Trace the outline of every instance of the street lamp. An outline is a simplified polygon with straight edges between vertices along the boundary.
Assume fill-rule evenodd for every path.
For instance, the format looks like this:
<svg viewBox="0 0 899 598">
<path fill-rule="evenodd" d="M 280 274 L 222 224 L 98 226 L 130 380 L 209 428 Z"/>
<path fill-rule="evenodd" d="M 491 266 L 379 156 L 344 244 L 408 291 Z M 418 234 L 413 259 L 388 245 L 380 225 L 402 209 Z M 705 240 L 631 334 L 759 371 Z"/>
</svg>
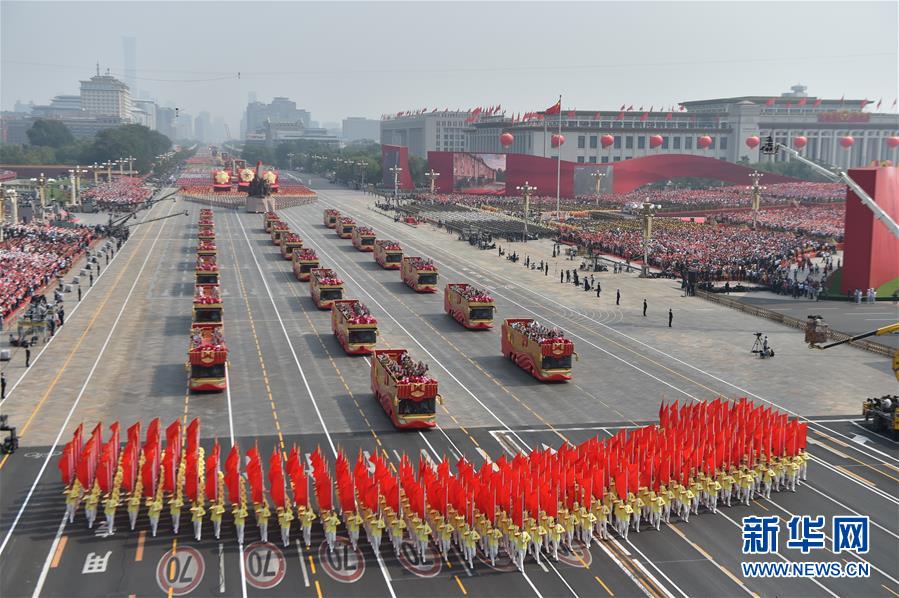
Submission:
<svg viewBox="0 0 899 598">
<path fill-rule="evenodd" d="M 296 155 L 293 153 L 288 153 L 287 156 L 289 160 L 289 169 L 293 171 L 293 159 Z"/>
<path fill-rule="evenodd" d="M 652 220 L 654 216 L 654 211 L 662 206 L 645 201 L 641 206 L 642 209 L 641 214 L 643 221 L 643 242 L 644 254 L 643 265 L 641 271 L 641 277 L 649 277 L 649 272 L 648 258 L 649 252 L 649 244 L 651 239 L 652 229 Z"/>
<path fill-rule="evenodd" d="M 389 172 L 393 173 L 394 179 L 394 199 L 397 204 L 398 202 L 398 178 L 400 173 L 403 169 L 398 166 L 393 166 L 389 168 Z"/>
<path fill-rule="evenodd" d="M 133 177 L 134 172 L 133 171 L 133 163 L 135 159 L 135 158 L 129 155 L 127 159 L 126 160 L 128 161 L 129 165 L 129 177 Z"/>
<path fill-rule="evenodd" d="M 598 206 L 599 201 L 599 197 L 601 190 L 601 184 L 602 180 L 608 173 L 597 170 L 592 171 L 589 175 L 595 178 L 595 185 L 596 205 Z"/>
<path fill-rule="evenodd" d="M 360 168 L 361 181 L 360 186 L 364 192 L 365 186 L 365 171 L 367 163 L 361 160 L 355 163 Z"/>
<path fill-rule="evenodd" d="M 44 173 L 40 173 L 39 178 L 31 178 L 30 181 L 37 184 L 41 213 L 40 217 L 43 222 L 45 216 L 46 196 L 46 186 L 50 183 L 57 182 L 52 178 L 46 178 Z"/>
<path fill-rule="evenodd" d="M 112 179 L 112 169 L 113 163 L 111 160 L 104 163 L 106 167 L 107 182 L 110 182 Z"/>
<path fill-rule="evenodd" d="M 531 193 L 537 190 L 537 187 L 529 185 L 528 181 L 525 181 L 523 185 L 517 186 L 516 190 L 522 192 L 524 200 L 524 242 L 526 242 L 528 238 L 528 227 L 529 207 L 530 197 Z"/>
<path fill-rule="evenodd" d="M 435 193 L 435 189 L 436 179 L 440 176 L 440 172 L 434 172 L 433 168 L 424 174 L 429 180 L 430 186 L 430 192 L 432 195 Z"/>
<path fill-rule="evenodd" d="M 760 207 L 761 191 L 765 189 L 765 187 L 759 184 L 759 179 L 764 175 L 756 170 L 747 176 L 753 179 L 753 183 L 749 188 L 752 192 L 753 229 L 755 230 L 757 225 L 758 214 Z"/>
</svg>

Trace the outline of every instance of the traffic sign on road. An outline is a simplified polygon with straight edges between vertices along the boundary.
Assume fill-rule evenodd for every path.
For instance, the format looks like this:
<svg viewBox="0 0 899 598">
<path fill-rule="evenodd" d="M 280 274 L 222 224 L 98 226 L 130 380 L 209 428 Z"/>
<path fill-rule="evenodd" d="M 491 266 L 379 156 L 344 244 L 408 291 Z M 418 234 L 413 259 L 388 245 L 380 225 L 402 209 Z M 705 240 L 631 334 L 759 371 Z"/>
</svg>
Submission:
<svg viewBox="0 0 899 598">
<path fill-rule="evenodd" d="M 203 577 L 205 570 L 205 563 L 201 554 L 195 549 L 188 547 L 179 548 L 173 553 L 172 549 L 165 553 L 158 563 L 156 575 L 158 585 L 163 592 L 168 593 L 170 589 L 173 596 L 183 596 L 188 594 L 198 587 Z"/>
<path fill-rule="evenodd" d="M 278 585 L 285 577 L 287 564 L 282 552 L 275 544 L 260 542 L 255 542 L 246 547 L 244 555 L 247 582 L 252 586 L 258 589 L 271 589 Z"/>
<path fill-rule="evenodd" d="M 320 546 L 318 552 L 319 561 L 322 567 L 328 575 L 337 581 L 344 583 L 353 583 L 357 581 L 363 576 L 365 569 L 365 559 L 360 549 L 353 549 L 351 542 L 343 536 L 337 536 L 333 551 L 329 550 L 328 543 L 323 541 Z"/>
<path fill-rule="evenodd" d="M 442 561 L 440 555 L 436 553 L 429 543 L 425 551 L 425 562 L 422 561 L 419 555 L 418 546 L 410 540 L 406 539 L 401 543 L 398 559 L 403 567 L 418 577 L 427 578 L 431 578 L 437 576 L 440 572 L 442 568 Z"/>
<path fill-rule="evenodd" d="M 574 540 L 571 550 L 563 546 L 559 548 L 559 560 L 567 565 L 578 568 L 588 568 L 592 562 L 592 554 L 580 540 Z"/>
</svg>

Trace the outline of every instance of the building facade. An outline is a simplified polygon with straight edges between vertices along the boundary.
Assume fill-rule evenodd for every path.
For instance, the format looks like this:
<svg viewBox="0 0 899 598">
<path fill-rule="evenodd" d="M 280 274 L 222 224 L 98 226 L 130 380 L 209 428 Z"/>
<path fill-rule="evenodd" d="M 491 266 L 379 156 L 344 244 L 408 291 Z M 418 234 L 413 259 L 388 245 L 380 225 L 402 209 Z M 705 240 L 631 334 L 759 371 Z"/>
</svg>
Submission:
<svg viewBox="0 0 899 598">
<path fill-rule="evenodd" d="M 261 133 L 267 122 L 278 124 L 292 124 L 301 123 L 303 127 L 309 128 L 311 123 L 311 115 L 307 110 L 296 108 L 296 103 L 285 97 L 276 97 L 268 104 L 256 101 L 249 102 L 245 114 L 245 135 Z"/>
<path fill-rule="evenodd" d="M 132 102 L 130 90 L 126 84 L 111 76 L 98 74 L 86 81 L 81 80 L 80 97 L 82 110 L 91 115 L 115 116 L 126 122 L 130 122 L 132 118 Z"/>
<path fill-rule="evenodd" d="M 426 158 L 428 151 L 469 151 L 468 132 L 472 125 L 468 122 L 472 113 L 468 111 L 436 111 L 392 117 L 380 120 L 380 143 L 386 145 L 395 145 L 407 147 L 410 155 Z"/>
<path fill-rule="evenodd" d="M 380 138 L 380 121 L 361 117 L 349 117 L 342 120 L 341 135 L 344 142 L 350 142 L 368 140 L 377 142 Z"/>
<path fill-rule="evenodd" d="M 806 96 L 804 87 L 797 86 L 778 98 L 748 96 L 683 102 L 681 110 L 660 112 L 639 110 L 597 111 L 564 111 L 560 114 L 518 122 L 503 116 L 487 116 L 468 126 L 465 131 L 468 151 L 482 153 L 518 153 L 555 158 L 561 149 L 561 159 L 584 163 L 611 163 L 643 156 L 669 153 L 699 155 L 734 162 L 760 162 L 760 144 L 750 148 L 746 140 L 755 136 L 762 140 L 769 135 L 779 142 L 794 148 L 798 137 L 805 137 L 804 155 L 814 160 L 846 168 L 867 165 L 873 160 L 897 160 L 897 150 L 886 145 L 887 138 L 899 135 L 899 115 L 864 111 L 863 100 L 828 99 Z M 509 148 L 500 145 L 500 134 L 510 132 L 515 140 Z M 560 148 L 553 148 L 552 135 L 558 134 L 560 121 L 564 142 Z M 848 136 L 854 139 L 849 149 L 841 146 L 840 139 Z M 779 161 L 790 160 L 790 156 L 782 152 L 771 159 Z M 699 147 L 701 137 L 710 137 L 709 147 Z M 612 144 L 603 148 L 603 136 L 611 136 Z"/>
</svg>

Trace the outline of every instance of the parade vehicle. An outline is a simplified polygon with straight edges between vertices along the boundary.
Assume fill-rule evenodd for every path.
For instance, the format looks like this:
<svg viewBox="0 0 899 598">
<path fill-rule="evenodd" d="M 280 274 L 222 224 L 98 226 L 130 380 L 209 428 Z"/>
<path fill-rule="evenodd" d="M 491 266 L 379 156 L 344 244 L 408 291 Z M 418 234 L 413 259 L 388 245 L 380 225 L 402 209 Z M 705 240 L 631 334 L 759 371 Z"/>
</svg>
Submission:
<svg viewBox="0 0 899 598">
<path fill-rule="evenodd" d="M 375 349 L 371 361 L 371 388 L 376 398 L 392 421 L 395 428 L 432 428 L 436 426 L 436 403 L 442 403 L 442 399 L 438 392 L 438 382 L 427 375 L 427 366 L 419 362 L 414 362 L 405 349 Z"/>
<path fill-rule="evenodd" d="M 315 268 L 311 270 L 310 285 L 310 293 L 313 301 L 318 308 L 324 310 L 331 309 L 334 300 L 342 299 L 343 295 L 343 282 L 331 268 Z"/>
<path fill-rule="evenodd" d="M 213 256 L 217 254 L 217 247 L 215 241 L 206 240 L 202 240 L 198 242 L 197 251 L 197 256 Z"/>
<path fill-rule="evenodd" d="M 444 308 L 446 312 L 468 329 L 490 329 L 493 325 L 493 316 L 495 309 L 494 299 L 485 291 L 466 283 L 448 283 L 444 290 Z"/>
<path fill-rule="evenodd" d="M 215 236 L 214 225 L 210 223 L 205 223 L 205 224 L 201 222 L 198 226 L 199 226 L 198 235 L 198 239 L 203 240 L 214 240 Z"/>
<path fill-rule="evenodd" d="M 867 398 L 863 404 L 862 413 L 866 422 L 871 420 L 874 431 L 888 435 L 894 440 L 899 440 L 899 396 L 893 395 L 888 395 L 878 398 Z"/>
<path fill-rule="evenodd" d="M 371 227 L 363 226 L 358 226 L 353 229 L 352 236 L 352 243 L 354 247 L 360 251 L 367 252 L 372 252 L 373 250 L 376 235 Z"/>
<path fill-rule="evenodd" d="M 219 272 L 215 256 L 198 256 L 196 264 L 195 276 L 197 285 L 218 285 L 219 281 Z"/>
<path fill-rule="evenodd" d="M 202 208 L 200 211 L 199 215 L 201 219 L 204 218 L 212 218 L 213 216 L 213 210 L 208 208 Z"/>
<path fill-rule="evenodd" d="M 323 224 L 329 228 L 336 228 L 338 220 L 340 219 L 340 212 L 335 209 L 325 209 L 324 211 Z"/>
<path fill-rule="evenodd" d="M 203 327 L 196 326 L 191 329 L 188 354 L 189 380 L 189 388 L 191 392 L 220 392 L 226 390 L 227 382 L 225 372 L 228 351 L 223 336 L 221 324 L 215 326 Z"/>
<path fill-rule="evenodd" d="M 287 260 L 292 260 L 293 253 L 295 249 L 301 249 L 303 246 L 303 240 L 295 233 L 289 231 L 281 234 L 281 242 L 280 246 L 281 250 L 281 255 Z"/>
<path fill-rule="evenodd" d="M 273 211 L 269 211 L 264 213 L 263 218 L 264 230 L 267 234 L 271 232 L 271 224 L 280 220 L 279 216 Z"/>
<path fill-rule="evenodd" d="M 564 337 L 560 330 L 548 328 L 529 318 L 514 318 L 503 321 L 501 339 L 502 353 L 540 381 L 566 381 L 571 379 L 572 367 L 572 357 L 577 357 L 572 341 Z"/>
<path fill-rule="evenodd" d="M 196 285 L 193 302 L 193 327 L 215 327 L 220 326 L 223 320 L 223 306 L 218 284 Z"/>
<path fill-rule="evenodd" d="M 331 319 L 333 332 L 347 354 L 355 355 L 362 354 L 370 354 L 377 341 L 377 321 L 370 313 L 367 307 L 357 299 L 342 299 L 333 301 Z"/>
<path fill-rule="evenodd" d="M 347 217 L 340 217 L 336 228 L 338 236 L 343 239 L 349 239 L 352 237 L 353 231 L 356 226 L 356 223 L 354 219 Z"/>
<path fill-rule="evenodd" d="M 314 250 L 310 248 L 302 248 L 294 251 L 292 256 L 293 270 L 298 281 L 309 281 L 311 276 L 311 270 L 319 267 L 319 260 Z"/>
<path fill-rule="evenodd" d="M 275 246 L 280 246 L 281 242 L 282 235 L 290 232 L 289 226 L 286 222 L 278 221 L 271 224 L 271 237 L 272 241 Z"/>
<path fill-rule="evenodd" d="M 430 260 L 426 260 L 417 256 L 404 256 L 402 259 L 402 269 L 401 274 L 403 282 L 418 293 L 431 293 L 436 292 L 437 288 L 438 271 L 436 265 Z"/>
<path fill-rule="evenodd" d="M 395 270 L 400 269 L 403 256 L 402 249 L 398 242 L 391 240 L 386 240 L 380 239 L 375 241 L 374 246 L 374 256 L 375 260 L 382 268 Z"/>
</svg>

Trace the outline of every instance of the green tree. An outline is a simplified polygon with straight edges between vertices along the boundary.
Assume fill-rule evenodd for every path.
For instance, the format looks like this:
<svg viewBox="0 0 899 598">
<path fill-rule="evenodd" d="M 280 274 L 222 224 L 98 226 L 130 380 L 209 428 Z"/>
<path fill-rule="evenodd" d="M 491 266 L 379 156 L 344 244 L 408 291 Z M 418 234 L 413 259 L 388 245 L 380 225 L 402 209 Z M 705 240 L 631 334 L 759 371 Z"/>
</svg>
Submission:
<svg viewBox="0 0 899 598">
<path fill-rule="evenodd" d="M 146 172 L 154 161 L 156 156 L 165 152 L 171 147 L 171 141 L 165 136 L 142 125 L 131 124 L 104 130 L 97 134 L 92 143 L 84 149 L 81 155 L 81 163 L 101 162 L 123 158 L 130 156 L 134 158 L 134 167 L 141 172 Z"/>
<path fill-rule="evenodd" d="M 70 144 L 74 142 L 74 137 L 67 127 L 61 121 L 55 120 L 50 120 L 38 119 L 33 124 L 26 132 L 31 144 L 37 146 L 43 146 L 57 148 Z"/>
</svg>

